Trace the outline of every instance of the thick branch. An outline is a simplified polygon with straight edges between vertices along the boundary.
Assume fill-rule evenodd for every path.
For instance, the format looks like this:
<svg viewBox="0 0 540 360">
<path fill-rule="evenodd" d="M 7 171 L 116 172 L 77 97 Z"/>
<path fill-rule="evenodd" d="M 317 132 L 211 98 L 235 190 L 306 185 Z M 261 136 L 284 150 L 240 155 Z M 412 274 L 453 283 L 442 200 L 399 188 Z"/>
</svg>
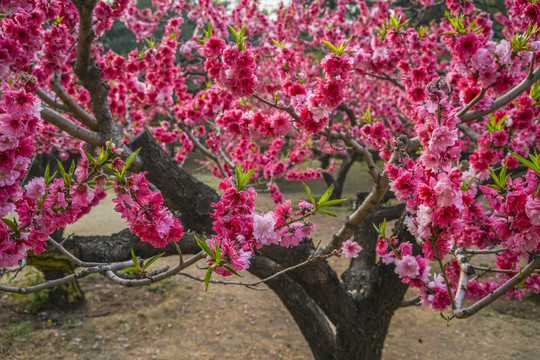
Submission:
<svg viewBox="0 0 540 360">
<path fill-rule="evenodd" d="M 325 315 L 310 296 L 306 292 L 302 287 L 288 276 L 286 275 L 279 278 L 274 278 L 266 283 L 280 298 L 282 302 L 287 308 L 295 320 L 305 338 L 308 342 L 315 358 L 318 359 L 334 359 L 335 339 L 334 333 L 327 320 Z M 268 258 L 256 256 L 252 259 L 249 271 L 260 278 L 266 278 L 279 271 L 277 264 Z"/>
<path fill-rule="evenodd" d="M 176 255 L 177 251 L 172 242 L 162 248 L 155 248 L 149 243 L 141 241 L 138 237 L 130 232 L 128 228 L 109 236 L 71 236 L 61 245 L 77 258 L 85 262 L 90 262 L 107 263 L 126 260 L 131 258 L 131 248 L 137 257 L 148 258 L 164 251 L 168 255 Z M 178 243 L 183 254 L 194 254 L 200 251 L 192 233 L 185 233 Z"/>
<path fill-rule="evenodd" d="M 352 126 L 357 126 L 356 117 L 353 110 L 348 107 L 343 103 L 337 107 L 337 110 L 340 110 L 346 113 Z"/>
<path fill-rule="evenodd" d="M 219 197 L 215 191 L 186 172 L 157 144 L 155 140 L 149 132 L 145 131 L 134 138 L 130 146 L 133 149 L 141 148 L 139 156 L 143 163 L 142 170 L 147 171 L 146 177 L 150 181 L 163 193 L 169 208 L 180 212 L 180 219 L 186 228 L 199 233 L 207 233 L 211 231 L 213 221 L 209 214 L 211 211 L 211 204 L 219 202 Z"/>
<path fill-rule="evenodd" d="M 51 84 L 52 89 L 54 90 L 56 95 L 60 98 L 67 107 L 79 121 L 93 130 L 96 130 L 97 126 L 96 119 L 87 112 L 74 101 L 65 90 L 60 83 L 59 75 L 54 75 Z"/>
<path fill-rule="evenodd" d="M 57 110 L 64 112 L 70 112 L 70 108 L 69 110 L 64 104 L 58 102 L 46 93 L 43 89 L 39 88 L 38 88 L 35 93 L 44 103 Z"/>
<path fill-rule="evenodd" d="M 95 146 L 102 146 L 104 142 L 103 142 L 101 137 L 96 133 L 92 131 L 77 125 L 68 119 L 64 117 L 52 110 L 47 108 L 42 108 L 41 113 L 41 118 L 46 121 L 75 137 L 88 143 Z"/>
<path fill-rule="evenodd" d="M 93 11 L 98 1 L 96 0 L 71 0 L 78 10 L 79 18 L 79 31 L 77 44 L 76 61 L 76 68 L 80 71 L 86 72 L 92 64 L 91 53 L 92 43 L 96 35 L 93 29 Z"/>
<path fill-rule="evenodd" d="M 379 174 L 377 170 L 372 156 L 370 152 L 366 148 L 362 146 L 354 139 L 350 133 L 343 133 L 340 131 L 334 131 L 329 129 L 325 129 L 318 133 L 331 138 L 339 139 L 343 141 L 346 145 L 351 147 L 354 151 L 362 155 L 368 166 L 368 170 L 371 176 L 375 183 L 379 180 Z"/>
<path fill-rule="evenodd" d="M 75 72 L 82 84 L 88 91 L 91 99 L 90 104 L 96 119 L 98 131 L 104 134 L 105 138 L 113 140 L 115 144 L 122 144 L 122 139 L 120 127 L 115 125 L 113 120 L 108 101 L 108 94 L 110 87 L 108 83 L 102 81 L 101 72 L 101 68 L 96 64 L 91 56 L 92 45 L 95 35 L 93 28 L 93 10 L 98 0 L 72 0 L 78 11 L 79 17 L 79 31 L 77 45 L 77 53 L 75 63 L 73 67 Z"/>
</svg>

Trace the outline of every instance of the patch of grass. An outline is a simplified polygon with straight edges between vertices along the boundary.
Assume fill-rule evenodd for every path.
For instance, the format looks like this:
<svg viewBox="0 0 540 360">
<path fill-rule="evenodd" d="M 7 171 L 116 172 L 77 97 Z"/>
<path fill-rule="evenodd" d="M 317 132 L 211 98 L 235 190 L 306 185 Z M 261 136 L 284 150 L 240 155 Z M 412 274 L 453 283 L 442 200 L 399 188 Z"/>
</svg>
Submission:
<svg viewBox="0 0 540 360">
<path fill-rule="evenodd" d="M 157 284 L 152 284 L 150 285 L 146 288 L 147 290 L 148 291 L 162 295 L 165 294 L 166 290 L 165 286 L 159 283 L 155 283 Z"/>
<path fill-rule="evenodd" d="M 8 339 L 12 340 L 17 337 L 26 335 L 30 333 L 31 329 L 31 323 L 27 321 L 23 321 L 15 324 L 9 325 L 4 331 L 5 334 Z"/>
</svg>

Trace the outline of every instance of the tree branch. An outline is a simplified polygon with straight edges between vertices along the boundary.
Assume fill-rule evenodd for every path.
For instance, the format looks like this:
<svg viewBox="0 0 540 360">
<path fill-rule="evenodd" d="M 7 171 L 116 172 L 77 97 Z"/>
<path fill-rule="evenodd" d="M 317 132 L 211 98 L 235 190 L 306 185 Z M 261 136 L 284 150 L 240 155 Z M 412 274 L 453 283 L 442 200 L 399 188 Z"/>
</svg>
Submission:
<svg viewBox="0 0 540 360">
<path fill-rule="evenodd" d="M 467 289 L 469 278 L 475 274 L 474 269 L 470 263 L 463 249 L 456 246 L 453 246 L 451 250 L 456 258 L 460 266 L 461 270 L 454 302 L 456 311 L 462 308 L 463 301 L 465 297 Z"/>
<path fill-rule="evenodd" d="M 391 77 L 387 74 L 382 75 L 377 75 L 372 73 L 366 72 L 365 74 L 371 77 L 373 77 L 380 80 L 385 80 L 389 81 L 403 90 L 405 90 L 405 86 L 398 80 Z"/>
<path fill-rule="evenodd" d="M 338 232 L 334 234 L 330 243 L 326 246 L 316 251 L 314 256 L 318 256 L 330 253 L 340 247 L 342 243 L 348 239 L 353 235 L 355 230 L 367 217 L 378 204 L 381 200 L 389 187 L 389 179 L 387 173 L 385 172 L 379 175 L 370 193 L 359 207 L 347 219 L 345 223 Z M 394 152 L 390 160 L 391 163 L 396 163 L 402 156 L 408 145 L 408 140 L 405 135 L 401 135 L 394 141 Z"/>
<path fill-rule="evenodd" d="M 492 103 L 491 107 L 487 110 L 469 112 L 464 114 L 460 117 L 463 122 L 469 122 L 477 119 L 489 114 L 498 109 L 511 102 L 525 91 L 537 81 L 540 80 L 540 67 L 531 73 L 517 85 L 505 94 L 501 96 Z"/>
<path fill-rule="evenodd" d="M 78 105 L 65 90 L 60 83 L 60 75 L 54 74 L 51 82 L 51 86 L 57 96 L 62 100 L 66 107 L 70 109 L 73 114 L 79 121 L 93 130 L 97 130 L 97 123 L 95 118 L 91 116 L 88 112 Z"/>
<path fill-rule="evenodd" d="M 540 265 L 540 256 L 536 254 L 532 262 L 527 265 L 521 272 L 507 281 L 501 286 L 482 299 L 467 308 L 453 310 L 453 316 L 460 319 L 467 318 L 473 315 L 490 304 L 494 301 L 499 298 L 534 272 Z"/>
<path fill-rule="evenodd" d="M 56 101 L 50 96 L 44 90 L 40 88 L 38 88 L 35 93 L 42 101 L 51 107 L 57 110 L 64 112 L 70 112 L 70 109 L 69 109 L 63 104 Z"/>
<path fill-rule="evenodd" d="M 15 293 L 23 294 L 27 294 L 35 292 L 56 286 L 60 285 L 97 273 L 103 273 L 107 271 L 113 271 L 122 269 L 131 266 L 135 266 L 132 260 L 127 261 L 105 265 L 101 265 L 87 268 L 79 272 L 77 272 L 59 279 L 48 281 L 44 283 L 37 285 L 27 287 L 23 288 L 19 287 L 13 287 L 0 285 L 0 291 L 10 292 Z"/>
<path fill-rule="evenodd" d="M 92 145 L 97 146 L 102 146 L 104 142 L 101 136 L 96 133 L 92 131 L 75 124 L 73 122 L 50 109 L 43 107 L 41 111 L 41 118 L 46 121 L 71 135 Z"/>
</svg>

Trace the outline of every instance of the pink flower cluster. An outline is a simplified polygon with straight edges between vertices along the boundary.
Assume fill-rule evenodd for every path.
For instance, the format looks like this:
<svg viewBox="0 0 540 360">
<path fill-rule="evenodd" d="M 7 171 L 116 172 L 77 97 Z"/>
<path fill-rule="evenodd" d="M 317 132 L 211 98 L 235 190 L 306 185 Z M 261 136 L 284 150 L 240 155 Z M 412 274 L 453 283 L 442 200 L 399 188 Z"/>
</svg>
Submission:
<svg viewBox="0 0 540 360">
<path fill-rule="evenodd" d="M 216 37 L 209 37 L 201 47 L 202 52 L 206 57 L 205 68 L 211 76 L 215 79 L 217 84 L 224 90 L 236 97 L 249 96 L 253 94 L 258 84 L 258 80 L 255 74 L 257 66 L 253 52 L 249 48 L 242 51 L 239 50 L 237 45 L 233 43 L 226 45 L 224 40 Z"/>
<path fill-rule="evenodd" d="M 142 240 L 150 243 L 155 247 L 162 247 L 173 241 L 179 241 L 183 235 L 183 227 L 180 221 L 172 215 L 170 211 L 163 207 L 163 200 L 162 195 L 149 189 L 150 183 L 146 180 L 144 171 L 143 173 L 133 174 L 123 182 L 115 185 L 114 188 L 116 198 L 112 200 L 116 205 L 114 209 L 121 214 L 122 218 L 126 220 L 131 231 L 138 236 Z"/>
<path fill-rule="evenodd" d="M 269 117 L 261 112 L 244 112 L 239 109 L 232 109 L 226 111 L 216 117 L 216 124 L 224 128 L 224 130 L 234 135 L 240 135 L 254 138 L 258 138 L 262 136 L 267 137 L 276 137 L 283 136 L 289 133 L 291 126 L 290 115 L 280 111 L 276 112 Z"/>
<path fill-rule="evenodd" d="M 0 218 L 15 210 L 15 206 L 12 200 L 18 195 L 20 181 L 23 177 L 30 163 L 30 159 L 34 151 L 35 142 L 34 137 L 40 124 L 39 115 L 40 108 L 36 98 L 23 88 L 16 89 L 10 87 L 5 83 L 3 83 L 2 96 L 0 99 Z"/>
<path fill-rule="evenodd" d="M 308 93 L 302 85 L 288 81 L 284 82 L 283 87 L 287 95 L 291 97 L 291 102 L 299 116 L 299 119 L 301 123 L 300 128 L 310 134 L 316 133 L 320 131 L 325 127 L 329 120 L 329 113 L 341 104 L 345 96 L 349 74 L 353 67 L 354 60 L 350 55 L 345 53 L 340 56 L 330 53 L 321 61 L 324 70 L 325 78 L 318 78 L 314 92 Z"/>
<path fill-rule="evenodd" d="M 211 216 L 215 219 L 213 229 L 216 234 L 206 240 L 208 246 L 214 250 L 216 242 L 220 247 L 221 251 L 222 263 L 237 271 L 248 269 L 250 260 L 254 253 L 253 249 L 272 244 L 278 244 L 285 247 L 296 246 L 315 229 L 315 225 L 305 221 L 296 221 L 292 214 L 291 201 L 286 201 L 280 204 L 271 212 L 259 214 L 255 213 L 254 198 L 257 194 L 251 186 L 247 191 L 239 191 L 230 178 L 225 178 L 219 185 L 219 189 L 223 191 L 220 201 L 211 205 L 215 208 Z M 299 205 L 300 209 L 296 216 L 309 215 L 310 207 L 302 201 Z M 223 267 L 219 266 L 214 271 L 223 276 L 228 276 L 232 273 Z M 207 261 L 210 265 L 214 262 L 208 255 Z"/>
<path fill-rule="evenodd" d="M 34 178 L 26 186 L 19 199 L 15 200 L 17 210 L 19 226 L 18 230 L 12 230 L 3 223 L 0 224 L 2 226 L 0 244 L 0 267 L 8 267 L 16 265 L 17 261 L 26 257 L 26 251 L 31 250 L 36 254 L 42 252 L 49 235 L 58 229 L 75 222 L 90 211 L 90 209 L 106 196 L 105 191 L 97 186 L 93 189 L 85 183 L 75 182 L 67 185 L 63 179 L 54 179 L 47 187 L 43 178 Z"/>
<path fill-rule="evenodd" d="M 428 260 L 418 254 L 416 257 L 412 255 L 412 244 L 409 242 L 403 242 L 396 248 L 398 242 L 397 238 L 388 241 L 384 238 L 380 237 L 377 243 L 376 251 L 385 264 L 395 264 L 395 272 L 402 278 L 402 282 L 410 285 L 408 286 L 419 288 L 423 305 L 427 306 L 431 305 L 434 310 L 443 310 L 450 304 L 450 300 L 446 286 L 441 275 L 434 274 L 433 281 L 429 281 L 431 267 Z M 388 251 L 389 245 L 394 250 Z"/>
<path fill-rule="evenodd" d="M 506 186 L 508 193 L 500 192 L 495 189 L 485 186 L 480 186 L 494 212 L 491 218 L 494 230 L 502 241 L 502 245 L 509 248 L 512 253 L 528 258 L 528 253 L 540 249 L 540 198 L 533 196 L 540 178 L 537 173 L 529 169 L 524 179 L 518 178 L 509 180 Z"/>
</svg>

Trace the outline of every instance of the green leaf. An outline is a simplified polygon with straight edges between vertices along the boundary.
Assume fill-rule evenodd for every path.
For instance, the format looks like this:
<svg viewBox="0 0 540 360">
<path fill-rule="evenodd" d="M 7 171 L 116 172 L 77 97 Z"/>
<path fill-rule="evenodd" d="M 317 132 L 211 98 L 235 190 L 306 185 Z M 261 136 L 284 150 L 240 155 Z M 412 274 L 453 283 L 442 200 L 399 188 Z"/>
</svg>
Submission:
<svg viewBox="0 0 540 360">
<path fill-rule="evenodd" d="M 238 164 L 235 169 L 236 179 L 237 190 L 239 191 L 240 185 L 243 178 L 243 174 L 242 165 L 240 164 Z"/>
<path fill-rule="evenodd" d="M 215 255 L 205 242 L 199 239 L 195 236 L 197 243 L 202 250 L 215 261 L 216 261 L 216 257 Z"/>
<path fill-rule="evenodd" d="M 221 262 L 221 250 L 219 245 L 217 241 L 215 241 L 215 245 L 214 248 L 216 263 L 220 264 Z"/>
<path fill-rule="evenodd" d="M 58 166 L 61 173 L 63 179 L 67 187 L 71 185 L 71 178 L 68 173 L 67 174 L 60 160 L 57 160 Z"/>
<path fill-rule="evenodd" d="M 501 170 L 501 171 L 499 175 L 499 180 L 500 184 L 502 184 L 506 185 L 507 183 L 507 179 L 506 175 L 507 171 L 507 165 L 505 164 Z"/>
<path fill-rule="evenodd" d="M 303 185 L 305 190 L 307 193 L 313 206 L 315 207 L 316 206 L 316 202 L 313 194 L 311 190 L 308 185 L 304 182 L 302 182 Z"/>
<path fill-rule="evenodd" d="M 519 161 L 526 166 L 539 174 L 540 174 L 540 165 L 538 165 L 530 161 L 515 153 L 511 151 L 509 151 L 512 155 L 514 157 Z M 532 159 L 532 155 L 530 154 L 529 155 Z"/>
<path fill-rule="evenodd" d="M 535 82 L 530 91 L 530 97 L 534 99 L 535 103 L 540 97 L 540 84 L 539 82 Z"/>
<path fill-rule="evenodd" d="M 323 43 L 327 45 L 331 50 L 334 54 L 339 56 L 339 52 L 338 48 L 337 48 L 332 44 L 329 42 L 325 40 L 323 40 Z"/>
<path fill-rule="evenodd" d="M 331 196 L 334 189 L 334 185 L 332 183 L 321 197 L 319 200 L 318 205 L 325 202 Z"/>
<path fill-rule="evenodd" d="M 143 271 L 145 270 L 153 263 L 165 254 L 165 252 L 155 255 L 152 257 L 144 264 Z"/>
<path fill-rule="evenodd" d="M 14 231 L 18 231 L 18 225 L 16 221 L 12 221 L 6 218 L 0 218 L 1 221 L 3 222 Z"/>
<path fill-rule="evenodd" d="M 473 176 L 468 183 L 463 182 L 461 186 L 461 190 L 464 191 L 468 191 L 471 187 L 476 178 L 476 176 Z"/>
<path fill-rule="evenodd" d="M 139 153 L 141 149 L 142 148 L 139 148 L 135 151 L 129 156 L 128 157 L 125 162 L 125 168 L 128 169 L 135 159 Z"/>
<path fill-rule="evenodd" d="M 206 37 L 206 38 L 210 38 L 212 35 L 212 23 L 210 22 L 205 33 Z"/>
<path fill-rule="evenodd" d="M 245 35 L 246 25 L 245 25 L 241 28 L 240 33 L 239 35 L 240 37 L 241 42 L 243 40 Z"/>
<path fill-rule="evenodd" d="M 334 217 L 338 216 L 333 213 L 327 210 L 323 209 L 319 209 L 318 211 L 324 214 Z"/>
<path fill-rule="evenodd" d="M 52 179 L 52 177 L 50 175 L 50 168 L 48 163 L 47 165 L 44 174 L 44 178 L 45 186 L 48 186 L 50 183 Z"/>
<path fill-rule="evenodd" d="M 125 268 L 120 272 L 125 273 L 139 273 L 140 271 L 140 269 L 135 267 L 127 267 Z"/>
<path fill-rule="evenodd" d="M 332 200 L 326 201 L 322 203 L 319 200 L 319 207 L 324 207 L 336 205 L 341 203 L 347 200 L 348 199 L 336 199 Z"/>
<path fill-rule="evenodd" d="M 237 32 L 230 24 L 228 27 L 234 35 L 238 41 L 239 40 L 240 40 L 239 34 Z"/>
<path fill-rule="evenodd" d="M 69 171 L 69 172 L 70 177 L 71 179 L 74 174 L 75 168 L 75 164 L 73 160 L 72 159 L 71 165 Z"/>
<path fill-rule="evenodd" d="M 216 263 L 213 263 L 208 269 L 205 276 L 205 292 L 207 291 L 209 283 L 210 283 L 211 276 L 216 266 Z"/>
<path fill-rule="evenodd" d="M 381 237 L 386 238 L 386 218 L 384 218 L 383 222 L 378 225 L 378 226 L 373 223 L 373 226 L 376 231 Z"/>
<path fill-rule="evenodd" d="M 501 185 L 499 181 L 499 179 L 491 168 L 488 168 L 489 171 L 491 176 L 495 183 L 496 188 L 502 190 L 505 188 L 503 187 L 501 187 Z"/>
<path fill-rule="evenodd" d="M 140 264 L 137 258 L 134 253 L 133 249 L 131 249 L 131 253 L 132 259 L 134 263 L 136 268 L 137 268 L 139 272 L 140 270 Z"/>
<path fill-rule="evenodd" d="M 284 48 L 284 41 L 281 43 L 274 39 L 272 39 L 272 40 L 276 46 L 278 46 L 280 48 Z"/>
<path fill-rule="evenodd" d="M 91 163 L 95 165 L 96 164 L 96 160 L 93 158 L 91 154 L 86 151 L 84 151 L 84 153 L 87 158 Z"/>
<path fill-rule="evenodd" d="M 241 275 L 237 273 L 234 269 L 227 265 L 223 265 L 221 266 L 225 268 L 225 269 L 229 271 L 233 274 L 237 276 L 241 277 Z"/>
</svg>

